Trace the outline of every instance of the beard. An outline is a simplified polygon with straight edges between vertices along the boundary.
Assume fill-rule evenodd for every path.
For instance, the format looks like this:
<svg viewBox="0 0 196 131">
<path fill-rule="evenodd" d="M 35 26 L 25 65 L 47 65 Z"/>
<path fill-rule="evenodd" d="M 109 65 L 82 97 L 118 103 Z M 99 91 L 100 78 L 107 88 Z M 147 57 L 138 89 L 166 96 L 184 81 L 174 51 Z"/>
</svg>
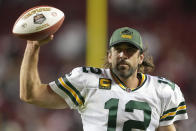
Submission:
<svg viewBox="0 0 196 131">
<path fill-rule="evenodd" d="M 124 78 L 122 79 L 127 79 L 134 74 L 138 67 L 136 67 L 138 66 L 134 67 L 129 63 L 124 60 L 121 60 L 118 62 L 117 63 L 113 68 L 112 66 L 112 71 L 119 77 Z"/>
</svg>

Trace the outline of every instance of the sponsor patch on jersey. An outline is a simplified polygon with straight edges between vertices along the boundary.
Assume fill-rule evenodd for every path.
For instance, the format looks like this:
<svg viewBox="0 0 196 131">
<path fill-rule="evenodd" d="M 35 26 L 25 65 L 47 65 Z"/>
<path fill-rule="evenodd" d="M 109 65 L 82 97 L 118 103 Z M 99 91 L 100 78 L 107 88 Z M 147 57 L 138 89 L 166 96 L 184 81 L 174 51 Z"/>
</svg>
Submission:
<svg viewBox="0 0 196 131">
<path fill-rule="evenodd" d="M 99 80 L 99 88 L 102 89 L 110 90 L 111 88 L 111 79 L 101 78 Z"/>
</svg>

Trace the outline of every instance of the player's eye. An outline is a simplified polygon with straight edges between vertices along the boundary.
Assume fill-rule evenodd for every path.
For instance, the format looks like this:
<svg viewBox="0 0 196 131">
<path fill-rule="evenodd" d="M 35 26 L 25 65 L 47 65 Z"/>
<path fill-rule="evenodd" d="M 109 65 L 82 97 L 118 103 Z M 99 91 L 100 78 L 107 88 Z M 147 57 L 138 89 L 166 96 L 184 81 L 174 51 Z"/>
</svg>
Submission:
<svg viewBox="0 0 196 131">
<path fill-rule="evenodd" d="M 126 52 L 136 52 L 138 50 L 135 48 L 130 48 L 126 49 Z"/>
</svg>

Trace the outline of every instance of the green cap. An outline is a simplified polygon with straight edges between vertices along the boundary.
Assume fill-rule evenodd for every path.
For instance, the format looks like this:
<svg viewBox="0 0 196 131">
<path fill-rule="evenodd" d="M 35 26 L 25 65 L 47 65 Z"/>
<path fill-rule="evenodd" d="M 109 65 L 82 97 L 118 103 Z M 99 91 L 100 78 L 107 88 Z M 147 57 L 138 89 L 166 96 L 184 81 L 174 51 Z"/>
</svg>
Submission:
<svg viewBox="0 0 196 131">
<path fill-rule="evenodd" d="M 122 43 L 128 43 L 135 46 L 139 49 L 143 51 L 143 45 L 141 36 L 139 32 L 134 29 L 127 27 L 123 27 L 121 28 L 120 28 L 114 31 L 110 39 L 109 47 L 111 47 L 117 44 Z"/>
</svg>

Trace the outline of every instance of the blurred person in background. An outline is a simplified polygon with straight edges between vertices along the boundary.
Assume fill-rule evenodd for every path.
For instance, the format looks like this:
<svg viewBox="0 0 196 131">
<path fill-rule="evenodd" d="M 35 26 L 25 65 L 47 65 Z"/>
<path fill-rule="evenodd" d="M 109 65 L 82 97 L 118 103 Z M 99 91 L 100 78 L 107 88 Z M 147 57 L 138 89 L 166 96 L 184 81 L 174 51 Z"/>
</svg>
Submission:
<svg viewBox="0 0 196 131">
<path fill-rule="evenodd" d="M 147 55 L 143 45 L 140 33 L 134 29 L 127 27 L 123 27 L 114 31 L 110 39 L 108 53 L 105 68 L 83 67 L 79 67 L 75 68 L 69 73 L 48 84 L 45 84 L 41 82 L 38 70 L 38 64 L 40 47 L 52 40 L 54 36 L 52 36 L 40 41 L 27 41 L 27 45 L 22 62 L 20 74 L 20 97 L 23 101 L 43 107 L 54 109 L 66 109 L 64 108 L 76 109 L 81 115 L 84 131 L 128 131 L 136 129 L 139 130 L 156 131 L 177 131 L 173 123 L 178 120 L 188 119 L 184 97 L 178 85 L 162 77 L 152 76 L 148 74 L 153 70 L 154 66 L 152 58 Z"/>
</svg>

